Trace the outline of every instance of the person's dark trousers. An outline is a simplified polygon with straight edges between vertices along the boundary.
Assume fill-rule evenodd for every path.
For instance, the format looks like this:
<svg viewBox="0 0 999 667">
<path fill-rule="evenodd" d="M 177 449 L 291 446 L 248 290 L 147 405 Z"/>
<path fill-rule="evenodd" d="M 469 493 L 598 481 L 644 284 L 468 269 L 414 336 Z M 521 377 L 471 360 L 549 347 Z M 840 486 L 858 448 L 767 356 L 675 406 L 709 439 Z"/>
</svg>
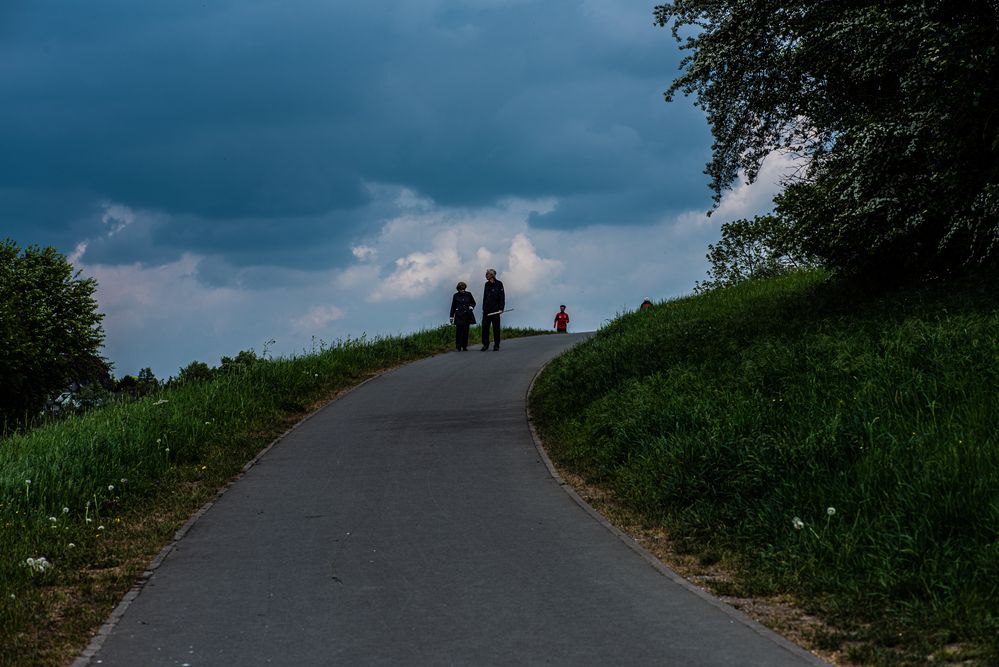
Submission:
<svg viewBox="0 0 999 667">
<path fill-rule="evenodd" d="M 467 349 L 468 343 L 470 324 L 456 324 L 456 349 L 461 350 Z"/>
<path fill-rule="evenodd" d="M 482 325 L 482 342 L 483 348 L 487 348 L 490 343 L 490 326 L 492 329 L 492 335 L 494 342 L 494 349 L 498 349 L 500 344 L 500 314 L 494 315 L 484 315 Z"/>
</svg>

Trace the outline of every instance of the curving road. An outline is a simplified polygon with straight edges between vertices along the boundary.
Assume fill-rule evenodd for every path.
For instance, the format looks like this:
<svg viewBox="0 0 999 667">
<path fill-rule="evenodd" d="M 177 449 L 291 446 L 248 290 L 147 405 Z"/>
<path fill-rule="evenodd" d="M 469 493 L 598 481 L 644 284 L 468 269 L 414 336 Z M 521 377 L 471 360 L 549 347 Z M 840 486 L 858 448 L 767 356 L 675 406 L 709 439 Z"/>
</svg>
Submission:
<svg viewBox="0 0 999 667">
<path fill-rule="evenodd" d="M 96 641 L 77 664 L 104 665 L 586 665 L 802 665 L 823 663 L 718 602 L 665 574 L 581 507 L 553 479 L 535 447 L 525 414 L 525 393 L 537 369 L 584 335 L 551 336 L 505 341 L 502 351 L 450 353 L 407 365 L 379 377 L 325 407 L 278 442 L 200 518 L 166 556 L 104 637 Z"/>
</svg>

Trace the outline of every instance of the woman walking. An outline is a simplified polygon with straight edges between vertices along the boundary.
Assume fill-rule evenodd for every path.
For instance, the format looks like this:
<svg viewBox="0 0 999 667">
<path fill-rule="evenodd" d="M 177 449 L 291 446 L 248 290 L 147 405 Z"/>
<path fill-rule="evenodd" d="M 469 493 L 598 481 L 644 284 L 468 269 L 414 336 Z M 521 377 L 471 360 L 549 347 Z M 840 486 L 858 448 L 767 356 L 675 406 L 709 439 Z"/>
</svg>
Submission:
<svg viewBox="0 0 999 667">
<path fill-rule="evenodd" d="M 466 283 L 460 281 L 456 287 L 457 292 L 453 295 L 450 313 L 450 318 L 456 329 L 456 349 L 460 351 L 467 351 L 469 331 L 470 326 L 476 322 L 473 310 L 476 304 L 472 294 L 466 291 L 467 287 Z"/>
</svg>

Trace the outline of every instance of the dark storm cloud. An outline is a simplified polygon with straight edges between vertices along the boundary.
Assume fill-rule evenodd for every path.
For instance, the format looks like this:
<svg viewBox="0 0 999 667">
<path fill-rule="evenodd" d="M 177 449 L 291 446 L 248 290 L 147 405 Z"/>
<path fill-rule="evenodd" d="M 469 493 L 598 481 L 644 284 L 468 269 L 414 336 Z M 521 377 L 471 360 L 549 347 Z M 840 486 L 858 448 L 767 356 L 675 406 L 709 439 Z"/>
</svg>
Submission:
<svg viewBox="0 0 999 667">
<path fill-rule="evenodd" d="M 560 207 L 537 224 L 561 227 L 653 220 L 668 211 L 705 208 L 710 201 L 701 172 L 708 140 L 702 116 L 683 104 L 665 106 L 661 97 L 677 61 L 668 33 L 652 29 L 650 9 L 644 3 L 403 0 L 391 3 L 126 1 L 15 3 L 4 10 L 0 38 L 0 153 L 0 233 L 25 242 L 52 243 L 68 251 L 80 238 L 92 238 L 86 259 L 105 263 L 165 261 L 186 251 L 224 257 L 225 266 L 271 265 L 319 267 L 345 258 L 350 240 L 381 219 L 366 183 L 400 183 L 445 205 L 475 206 L 508 196 L 560 198 Z M 140 221 L 108 236 L 102 210 L 110 201 L 142 212 Z"/>
</svg>

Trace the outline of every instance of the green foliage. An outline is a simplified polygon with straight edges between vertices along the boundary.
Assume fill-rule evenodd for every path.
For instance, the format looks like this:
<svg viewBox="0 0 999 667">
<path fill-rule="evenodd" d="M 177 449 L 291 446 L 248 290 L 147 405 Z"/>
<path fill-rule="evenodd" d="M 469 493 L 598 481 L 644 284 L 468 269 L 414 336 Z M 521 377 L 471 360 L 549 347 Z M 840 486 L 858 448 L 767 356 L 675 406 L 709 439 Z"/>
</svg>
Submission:
<svg viewBox="0 0 999 667">
<path fill-rule="evenodd" d="M 781 0 L 678 0 L 655 7 L 656 21 L 670 26 L 681 47 L 691 52 L 682 62 L 683 71 L 666 93 L 669 100 L 678 92 L 695 95 L 708 116 L 715 142 L 707 171 L 717 200 L 742 169 L 752 181 L 765 157 L 775 150 L 788 150 L 807 159 L 807 171 L 778 202 L 778 210 L 801 227 L 804 249 L 821 257 L 831 269 L 861 273 L 940 273 L 996 264 L 999 257 L 999 199 L 999 119 L 993 111 L 999 107 L 999 12 L 990 0 L 900 2 L 819 0 L 789 3 Z"/>
<path fill-rule="evenodd" d="M 999 317 L 994 296 L 998 283 L 930 285 L 889 294 L 866 294 L 854 284 L 830 282 L 826 274 L 812 272 L 744 283 L 626 315 L 551 364 L 537 381 L 530 400 L 536 421 L 554 459 L 592 480 L 602 481 L 650 521 L 664 524 L 673 537 L 709 551 L 725 551 L 743 566 L 743 584 L 766 591 L 791 591 L 846 623 L 867 624 L 869 640 L 879 633 L 928 652 L 955 641 L 975 644 L 999 659 L 999 411 L 995 408 L 999 377 Z"/>
<path fill-rule="evenodd" d="M 811 267 L 816 263 L 799 248 L 800 242 L 796 237 L 794 226 L 788 223 L 787 219 L 770 215 L 732 221 L 722 225 L 720 242 L 708 246 L 707 258 L 710 263 L 707 280 L 698 283 L 695 289 L 698 293 L 713 289 L 730 286 L 751 278 L 769 278 L 781 275 L 793 270 Z"/>
<path fill-rule="evenodd" d="M 81 279 L 64 256 L 52 248 L 27 247 L 22 250 L 9 238 L 0 243 L 0 429 L 23 423 L 37 415 L 49 398 L 76 382 L 95 381 L 108 374 L 108 363 L 98 356 L 104 337 L 94 295 L 96 284 L 93 279 Z"/>
<path fill-rule="evenodd" d="M 201 382 L 209 380 L 213 377 L 213 372 L 211 368 L 207 363 L 199 361 L 192 361 L 190 364 L 180 369 L 179 373 L 174 382 L 178 384 L 183 384 Z"/>
<path fill-rule="evenodd" d="M 235 358 L 224 356 L 221 359 L 221 363 L 218 371 L 221 373 L 235 373 L 242 372 L 250 368 L 259 361 L 259 358 L 253 350 L 244 350 L 239 352 Z"/>
<path fill-rule="evenodd" d="M 126 395 L 136 398 L 149 395 L 157 391 L 160 387 L 160 383 L 151 369 L 147 367 L 140 370 L 138 376 L 126 375 L 113 383 L 112 390 L 119 395 Z"/>
</svg>

